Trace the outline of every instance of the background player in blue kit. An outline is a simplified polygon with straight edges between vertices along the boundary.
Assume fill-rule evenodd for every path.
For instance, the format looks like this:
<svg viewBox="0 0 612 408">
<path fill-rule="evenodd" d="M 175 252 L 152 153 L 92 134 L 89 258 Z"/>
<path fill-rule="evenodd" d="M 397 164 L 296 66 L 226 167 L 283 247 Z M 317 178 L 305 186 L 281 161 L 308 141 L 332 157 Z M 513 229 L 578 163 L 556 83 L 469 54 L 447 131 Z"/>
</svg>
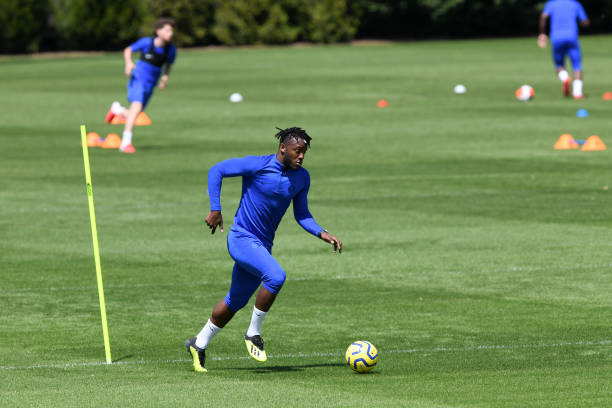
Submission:
<svg viewBox="0 0 612 408">
<path fill-rule="evenodd" d="M 211 209 L 205 221 L 214 233 L 218 226 L 223 233 L 223 221 L 221 213 L 220 196 L 223 177 L 242 177 L 242 197 L 227 239 L 228 252 L 235 261 L 229 293 L 213 309 L 211 317 L 197 336 L 187 340 L 185 346 L 193 358 L 195 371 L 205 371 L 205 351 L 210 341 L 231 319 L 235 313 L 246 305 L 253 294 L 261 284 L 257 295 L 250 325 L 244 336 L 246 347 L 251 357 L 262 362 L 267 360 L 261 333 L 262 323 L 285 280 L 285 272 L 271 254 L 275 232 L 289 205 L 293 202 L 294 217 L 305 230 L 334 246 L 334 251 L 342 252 L 342 242 L 317 224 L 308 209 L 307 196 L 310 184 L 310 175 L 302 166 L 305 153 L 310 146 L 311 138 L 304 130 L 295 127 L 282 130 L 275 135 L 280 140 L 277 154 L 228 159 L 213 166 L 208 173 L 208 190 Z"/>
<path fill-rule="evenodd" d="M 583 28 L 589 25 L 589 21 L 583 7 L 578 1 L 570 0 L 549 0 L 546 4 L 540 17 L 538 43 L 541 48 L 545 48 L 549 39 L 545 33 L 547 20 L 550 16 L 550 37 L 553 57 L 559 78 L 563 84 L 563 92 L 565 96 L 569 96 L 570 88 L 570 77 L 564 65 L 566 54 L 571 59 L 574 78 L 572 89 L 574 99 L 583 99 L 583 91 L 581 51 L 578 39 L 578 21 Z"/>
<path fill-rule="evenodd" d="M 177 52 L 176 47 L 171 43 L 173 35 L 174 21 L 169 18 L 160 18 L 155 25 L 155 37 L 144 37 L 124 49 L 125 75 L 129 77 L 127 98 L 130 103 L 129 109 L 122 107 L 119 102 L 113 102 L 106 118 L 106 122 L 110 123 L 115 115 L 123 115 L 127 118 L 119 150 L 124 153 L 134 153 L 135 149 L 132 144 L 132 139 L 134 123 L 139 113 L 143 111 L 147 105 L 159 80 L 159 88 L 164 89 L 167 85 L 171 66 L 175 60 Z M 135 65 L 132 60 L 133 52 L 140 52 L 141 56 Z"/>
</svg>

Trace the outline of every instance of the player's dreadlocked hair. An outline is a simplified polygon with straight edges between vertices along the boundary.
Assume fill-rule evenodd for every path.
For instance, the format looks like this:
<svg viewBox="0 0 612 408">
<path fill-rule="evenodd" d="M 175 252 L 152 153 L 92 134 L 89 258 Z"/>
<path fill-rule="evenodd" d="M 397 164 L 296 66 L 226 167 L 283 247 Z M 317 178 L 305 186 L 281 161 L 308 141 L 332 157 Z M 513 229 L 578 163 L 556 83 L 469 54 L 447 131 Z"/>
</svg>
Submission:
<svg viewBox="0 0 612 408">
<path fill-rule="evenodd" d="M 304 140 L 310 149 L 310 144 L 311 138 L 306 132 L 306 131 L 298 127 L 292 127 L 284 129 L 279 129 L 281 128 L 275 127 L 280 131 L 274 136 L 279 140 L 279 144 L 284 143 L 288 140 L 293 139 L 297 142 L 300 139 Z"/>
</svg>

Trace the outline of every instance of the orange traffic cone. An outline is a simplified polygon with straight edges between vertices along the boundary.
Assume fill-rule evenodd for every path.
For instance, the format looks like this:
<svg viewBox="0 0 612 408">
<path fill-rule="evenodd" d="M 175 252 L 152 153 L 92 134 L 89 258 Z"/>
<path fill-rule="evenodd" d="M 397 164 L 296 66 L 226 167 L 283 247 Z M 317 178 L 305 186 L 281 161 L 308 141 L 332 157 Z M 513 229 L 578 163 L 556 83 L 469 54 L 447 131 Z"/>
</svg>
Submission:
<svg viewBox="0 0 612 408">
<path fill-rule="evenodd" d="M 557 150 L 561 150 L 574 149 L 578 148 L 578 144 L 575 141 L 571 134 L 562 134 L 554 145 L 554 149 Z"/>
<path fill-rule="evenodd" d="M 126 118 L 122 115 L 115 115 L 112 120 L 111 123 L 112 124 L 125 124 Z"/>
<path fill-rule="evenodd" d="M 136 119 L 134 124 L 137 126 L 147 126 L 152 124 L 151 120 L 145 112 L 140 112 Z"/>
<path fill-rule="evenodd" d="M 111 133 L 113 134 L 108 134 L 103 143 L 101 147 L 107 149 L 118 149 L 121 145 L 121 139 L 117 134 Z"/>
<path fill-rule="evenodd" d="M 599 136 L 595 135 L 593 135 L 588 137 L 582 148 L 583 151 L 599 151 L 606 150 L 606 146 Z"/>
<path fill-rule="evenodd" d="M 603 100 L 612 100 L 612 92 L 608 91 L 604 93 L 602 97 Z"/>
<path fill-rule="evenodd" d="M 98 133 L 94 132 L 88 132 L 86 136 L 86 143 L 88 147 L 96 147 L 101 146 L 102 142 L 102 141 Z"/>
</svg>

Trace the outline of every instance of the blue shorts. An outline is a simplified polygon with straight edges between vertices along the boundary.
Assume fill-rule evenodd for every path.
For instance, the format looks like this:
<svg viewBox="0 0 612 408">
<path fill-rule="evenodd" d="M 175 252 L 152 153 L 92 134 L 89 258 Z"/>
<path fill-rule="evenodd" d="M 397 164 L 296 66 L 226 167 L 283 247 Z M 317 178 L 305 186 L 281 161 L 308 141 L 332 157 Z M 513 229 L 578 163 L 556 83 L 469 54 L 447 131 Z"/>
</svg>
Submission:
<svg viewBox="0 0 612 408">
<path fill-rule="evenodd" d="M 138 79 L 132 76 L 127 86 L 127 98 L 130 103 L 135 102 L 141 102 L 143 106 L 143 111 L 147 104 L 149 100 L 153 93 L 156 83 L 148 83 Z"/>
<path fill-rule="evenodd" d="M 580 45 L 577 39 L 575 40 L 557 40 L 552 42 L 552 50 L 554 62 L 557 68 L 563 68 L 565 56 L 568 55 L 571 61 L 572 65 L 573 71 L 581 70 L 581 52 Z"/>
<path fill-rule="evenodd" d="M 245 232 L 235 230 L 233 226 L 228 233 L 227 244 L 230 255 L 235 261 L 232 273 L 231 287 L 225 298 L 225 302 L 229 309 L 235 312 L 239 310 L 247 304 L 250 298 L 257 289 L 261 283 L 265 289 L 275 294 L 279 292 L 283 285 L 286 278 L 286 274 L 280 265 L 271 255 L 271 248 L 265 245 L 255 236 Z"/>
</svg>

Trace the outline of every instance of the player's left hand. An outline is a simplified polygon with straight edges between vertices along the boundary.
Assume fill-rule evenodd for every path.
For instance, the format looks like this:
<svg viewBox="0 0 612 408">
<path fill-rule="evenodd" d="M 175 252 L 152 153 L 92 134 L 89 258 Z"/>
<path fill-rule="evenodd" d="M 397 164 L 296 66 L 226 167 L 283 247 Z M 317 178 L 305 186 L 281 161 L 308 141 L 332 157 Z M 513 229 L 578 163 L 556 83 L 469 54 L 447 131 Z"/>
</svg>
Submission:
<svg viewBox="0 0 612 408">
<path fill-rule="evenodd" d="M 168 80 L 168 75 L 162 75 L 159 85 L 159 89 L 162 90 L 167 86 Z"/>
<path fill-rule="evenodd" d="M 320 239 L 321 239 L 333 245 L 334 247 L 334 252 L 342 253 L 342 242 L 336 237 L 329 233 L 323 230 L 320 234 Z"/>
</svg>

